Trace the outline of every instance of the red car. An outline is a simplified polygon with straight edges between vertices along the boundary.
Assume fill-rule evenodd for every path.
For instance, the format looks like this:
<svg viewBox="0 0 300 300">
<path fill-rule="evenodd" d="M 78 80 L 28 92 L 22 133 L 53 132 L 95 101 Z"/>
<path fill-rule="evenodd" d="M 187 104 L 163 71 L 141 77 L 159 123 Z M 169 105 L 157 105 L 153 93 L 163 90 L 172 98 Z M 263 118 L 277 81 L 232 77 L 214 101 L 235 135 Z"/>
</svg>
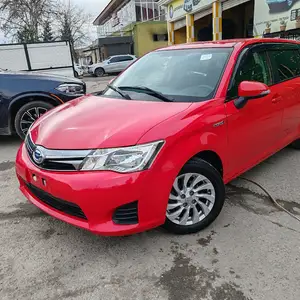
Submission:
<svg viewBox="0 0 300 300">
<path fill-rule="evenodd" d="M 105 235 L 125 235 L 139 232 L 163 225 L 172 232 L 183 234 L 196 232 L 206 227 L 216 219 L 222 209 L 225 198 L 225 184 L 292 142 L 296 148 L 300 148 L 300 46 L 297 42 L 278 39 L 252 39 L 177 45 L 151 52 L 134 63 L 120 75 L 98 96 L 87 96 L 77 99 L 51 110 L 34 123 L 17 155 L 16 168 L 21 191 L 35 205 L 52 216 L 95 233 Z"/>
</svg>

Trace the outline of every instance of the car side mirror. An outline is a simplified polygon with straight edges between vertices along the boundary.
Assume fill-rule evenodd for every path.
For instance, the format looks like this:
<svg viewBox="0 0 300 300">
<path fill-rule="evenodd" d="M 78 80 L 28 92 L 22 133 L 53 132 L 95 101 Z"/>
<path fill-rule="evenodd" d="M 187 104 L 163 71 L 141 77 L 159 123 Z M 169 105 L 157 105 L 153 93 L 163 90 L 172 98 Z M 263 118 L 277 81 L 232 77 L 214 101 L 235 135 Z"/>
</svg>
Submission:
<svg viewBox="0 0 300 300">
<path fill-rule="evenodd" d="M 240 109 L 244 107 L 250 99 L 251 100 L 267 96 L 270 92 L 269 87 L 263 83 L 254 81 L 244 81 L 242 82 L 241 82 L 238 88 L 238 94 L 239 98 L 233 101 L 236 107 L 236 108 Z"/>
</svg>

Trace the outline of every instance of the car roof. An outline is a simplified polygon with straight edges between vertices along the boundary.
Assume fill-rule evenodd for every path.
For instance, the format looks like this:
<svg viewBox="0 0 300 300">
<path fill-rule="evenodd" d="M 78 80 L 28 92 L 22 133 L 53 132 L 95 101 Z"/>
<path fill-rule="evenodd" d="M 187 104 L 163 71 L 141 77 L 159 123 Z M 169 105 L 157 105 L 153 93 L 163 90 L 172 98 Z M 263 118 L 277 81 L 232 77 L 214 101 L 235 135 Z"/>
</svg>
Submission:
<svg viewBox="0 0 300 300">
<path fill-rule="evenodd" d="M 239 46 L 240 47 L 244 47 L 248 45 L 254 44 L 265 43 L 287 43 L 296 44 L 300 45 L 300 42 L 298 41 L 284 39 L 274 38 L 253 38 L 249 39 L 239 39 L 225 40 L 217 41 L 197 42 L 174 45 L 156 50 L 156 51 L 169 50 L 180 50 L 187 49 L 208 48 L 231 48 Z"/>
<path fill-rule="evenodd" d="M 135 56 L 131 54 L 122 54 L 120 55 L 114 55 L 110 56 L 110 58 L 114 57 L 127 56 Z"/>
</svg>

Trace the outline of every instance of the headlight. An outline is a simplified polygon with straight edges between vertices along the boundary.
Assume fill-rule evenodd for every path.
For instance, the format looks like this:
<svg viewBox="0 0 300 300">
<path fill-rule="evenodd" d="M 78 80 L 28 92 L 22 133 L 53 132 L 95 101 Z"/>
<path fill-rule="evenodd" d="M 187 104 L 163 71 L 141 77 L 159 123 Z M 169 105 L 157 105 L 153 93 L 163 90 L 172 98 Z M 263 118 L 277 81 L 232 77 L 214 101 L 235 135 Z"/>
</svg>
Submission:
<svg viewBox="0 0 300 300">
<path fill-rule="evenodd" d="M 126 173 L 145 170 L 150 167 L 163 145 L 164 143 L 162 140 L 157 142 L 129 147 L 94 150 L 86 157 L 81 166 L 80 169 L 84 171 L 91 170 L 108 170 L 122 173 Z"/>
<path fill-rule="evenodd" d="M 83 95 L 84 93 L 84 86 L 80 84 L 60 84 L 56 89 L 61 92 L 71 95 Z"/>
</svg>

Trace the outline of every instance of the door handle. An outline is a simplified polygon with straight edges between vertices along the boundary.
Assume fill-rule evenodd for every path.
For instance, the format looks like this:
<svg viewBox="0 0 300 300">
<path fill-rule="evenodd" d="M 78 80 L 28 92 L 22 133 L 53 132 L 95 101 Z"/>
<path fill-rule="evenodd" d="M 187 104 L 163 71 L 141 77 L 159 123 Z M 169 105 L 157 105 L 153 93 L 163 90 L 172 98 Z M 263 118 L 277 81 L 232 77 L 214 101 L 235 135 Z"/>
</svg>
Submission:
<svg viewBox="0 0 300 300">
<path fill-rule="evenodd" d="M 272 98 L 272 103 L 275 104 L 279 103 L 281 100 L 281 96 L 276 96 Z"/>
</svg>

